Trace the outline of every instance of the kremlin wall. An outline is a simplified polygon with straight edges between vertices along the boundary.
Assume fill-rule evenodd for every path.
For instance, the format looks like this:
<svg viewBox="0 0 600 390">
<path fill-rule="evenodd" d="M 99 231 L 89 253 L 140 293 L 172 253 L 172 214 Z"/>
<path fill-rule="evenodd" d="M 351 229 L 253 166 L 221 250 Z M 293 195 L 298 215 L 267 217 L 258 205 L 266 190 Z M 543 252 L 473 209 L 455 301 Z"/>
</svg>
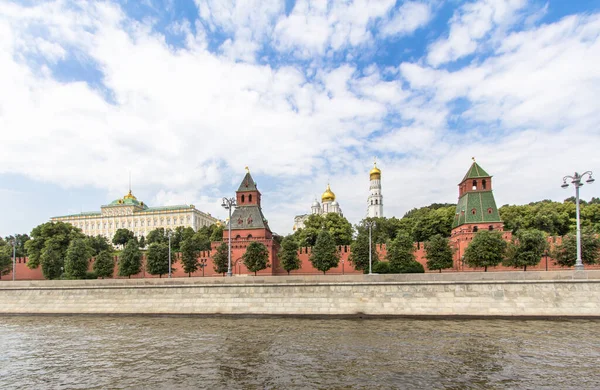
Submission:
<svg viewBox="0 0 600 390">
<path fill-rule="evenodd" d="M 441 272 L 446 273 L 482 271 L 484 269 L 470 268 L 463 263 L 462 257 L 466 248 L 479 230 L 501 230 L 505 240 L 510 241 L 512 237 L 511 231 L 503 231 L 503 225 L 492 192 L 492 177 L 474 161 L 459 185 L 459 197 L 450 242 L 454 249 L 454 266 Z M 257 241 L 267 246 L 270 267 L 257 273 L 261 276 L 288 275 L 278 262 L 277 255 L 279 248 L 261 208 L 261 194 L 248 170 L 236 193 L 236 207 L 229 222 L 231 226 L 232 275 L 240 276 L 255 275 L 243 265 L 242 257 L 249 243 Z M 383 202 L 381 192 L 381 171 L 375 166 L 370 175 L 372 192 L 369 198 L 368 215 L 383 215 Z M 362 274 L 362 271 L 357 271 L 349 260 L 350 246 L 338 246 L 340 261 L 338 266 L 329 270 L 328 275 Z M 222 242 L 213 242 L 211 251 L 201 252 L 199 258 L 201 268 L 190 276 L 197 277 L 224 276 L 215 273 L 211 256 Z M 16 262 L 16 280 L 44 280 L 41 269 L 28 269 L 25 258 L 18 258 Z M 309 260 L 311 248 L 300 248 L 299 255 L 301 262 L 300 269 L 291 271 L 290 275 L 318 275 L 322 273 L 314 268 Z M 545 271 L 570 270 L 555 264 L 551 256 L 545 256 L 537 266 L 528 266 L 527 271 Z M 432 272 L 427 269 L 424 247 L 424 243 L 414 243 L 416 260 L 424 266 L 426 272 Z M 173 269 L 173 277 L 187 277 L 177 259 L 178 254 L 174 254 Z M 523 271 L 518 269 L 501 266 L 488 267 L 488 272 L 501 271 Z M 380 259 L 385 259 L 386 251 L 385 244 L 375 244 Z M 159 276 L 147 274 L 143 265 L 142 272 L 130 278 L 158 278 Z M 548 237 L 550 248 L 561 243 L 561 237 Z M 228 224 L 223 231 L 223 242 L 229 242 Z M 600 270 L 600 265 L 586 265 L 586 269 Z M 335 202 L 335 196 L 327 187 L 331 195 L 324 201 Z M 115 257 L 115 278 L 118 278 L 117 265 L 118 258 Z M 11 275 L 5 275 L 3 279 L 11 279 Z M 90 271 L 93 265 L 93 258 L 90 263 Z"/>
</svg>

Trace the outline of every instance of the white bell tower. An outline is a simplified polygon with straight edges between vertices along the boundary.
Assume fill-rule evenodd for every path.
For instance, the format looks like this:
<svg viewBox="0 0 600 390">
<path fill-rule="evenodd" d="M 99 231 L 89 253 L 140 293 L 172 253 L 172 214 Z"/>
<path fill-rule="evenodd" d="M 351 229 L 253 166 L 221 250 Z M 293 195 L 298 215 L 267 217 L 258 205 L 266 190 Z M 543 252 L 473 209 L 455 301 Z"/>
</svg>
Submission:
<svg viewBox="0 0 600 390">
<path fill-rule="evenodd" d="M 367 216 L 370 218 L 383 217 L 383 198 L 381 192 L 381 173 L 380 169 L 376 167 L 376 162 L 375 160 L 373 169 L 370 172 L 370 194 L 368 198 L 368 209 Z"/>
</svg>

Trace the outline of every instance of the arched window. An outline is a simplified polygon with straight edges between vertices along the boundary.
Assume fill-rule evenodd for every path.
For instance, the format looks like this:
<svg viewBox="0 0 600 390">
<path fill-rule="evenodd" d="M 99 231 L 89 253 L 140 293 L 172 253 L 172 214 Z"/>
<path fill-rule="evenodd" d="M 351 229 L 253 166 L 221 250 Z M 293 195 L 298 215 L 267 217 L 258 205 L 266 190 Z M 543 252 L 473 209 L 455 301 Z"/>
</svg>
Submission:
<svg viewBox="0 0 600 390">
<path fill-rule="evenodd" d="M 487 212 L 488 210 L 488 214 L 492 214 L 493 211 L 492 208 L 488 208 Z"/>
<path fill-rule="evenodd" d="M 375 202 L 376 206 L 378 204 L 378 200 L 376 198 Z"/>
<path fill-rule="evenodd" d="M 484 178 L 482 181 L 482 189 L 485 190 L 486 188 L 487 182 Z"/>
<path fill-rule="evenodd" d="M 249 194 L 249 202 L 252 202 L 252 194 Z"/>
<path fill-rule="evenodd" d="M 493 225 L 489 225 L 488 229 L 489 231 L 493 231 L 494 229 Z"/>
<path fill-rule="evenodd" d="M 473 183 L 472 190 L 476 190 L 477 188 L 477 181 L 475 180 L 473 180 Z"/>
<path fill-rule="evenodd" d="M 241 196 L 241 202 L 244 203 L 245 201 L 245 196 L 243 193 Z"/>
<path fill-rule="evenodd" d="M 371 205 L 373 205 L 374 204 L 372 199 L 371 201 Z"/>
<path fill-rule="evenodd" d="M 473 228 L 473 232 L 478 232 L 478 226 L 474 226 Z"/>
<path fill-rule="evenodd" d="M 472 215 L 476 215 L 476 210 L 474 207 L 471 211 Z"/>
<path fill-rule="evenodd" d="M 252 239 L 253 238 L 251 234 L 250 233 L 247 237 L 247 239 Z"/>
<path fill-rule="evenodd" d="M 241 235 L 237 235 L 236 238 L 236 239 L 240 239 L 241 237 Z"/>
</svg>

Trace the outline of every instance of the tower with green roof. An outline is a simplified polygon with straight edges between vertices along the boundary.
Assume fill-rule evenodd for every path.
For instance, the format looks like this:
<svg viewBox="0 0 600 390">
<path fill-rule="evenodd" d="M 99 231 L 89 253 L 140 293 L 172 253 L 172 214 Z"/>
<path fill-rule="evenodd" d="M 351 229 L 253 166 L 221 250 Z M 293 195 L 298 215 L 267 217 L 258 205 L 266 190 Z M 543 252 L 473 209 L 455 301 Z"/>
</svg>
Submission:
<svg viewBox="0 0 600 390">
<path fill-rule="evenodd" d="M 476 232 L 480 229 L 495 230 L 503 230 L 504 226 L 499 214 L 494 197 L 492 189 L 492 176 L 487 173 L 473 158 L 473 163 L 459 185 L 459 198 L 452 227 L 452 234 L 472 232 Z"/>
</svg>

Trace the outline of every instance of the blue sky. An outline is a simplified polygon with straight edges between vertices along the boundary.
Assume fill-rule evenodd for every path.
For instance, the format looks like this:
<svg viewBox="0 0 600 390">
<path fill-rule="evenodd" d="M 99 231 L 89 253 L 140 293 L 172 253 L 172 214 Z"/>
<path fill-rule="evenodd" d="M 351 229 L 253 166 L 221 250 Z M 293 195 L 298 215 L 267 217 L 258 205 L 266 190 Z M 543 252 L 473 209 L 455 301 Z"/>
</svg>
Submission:
<svg viewBox="0 0 600 390">
<path fill-rule="evenodd" d="M 71 1 L 0 1 L 0 235 L 24 233 L 53 216 L 94 210 L 126 193 L 130 171 L 134 194 L 149 205 L 189 204 L 224 219 L 219 199 L 234 192 L 248 165 L 263 194 L 263 209 L 275 232 L 290 233 L 294 216 L 308 212 L 313 199 L 320 196 L 329 181 L 346 216 L 354 224 L 365 216 L 369 173 L 375 155 L 383 174 L 384 214 L 401 217 L 407 210 L 434 202 L 456 202 L 457 185 L 474 156 L 493 176 L 498 205 L 547 199 L 561 200 L 573 194 L 560 190 L 561 177 L 577 170 L 600 170 L 600 115 L 600 3 L 596 1 L 479 0 L 469 1 L 381 1 L 163 0 L 87 2 Z M 600 196 L 600 185 L 582 188 L 582 197 Z"/>
</svg>

